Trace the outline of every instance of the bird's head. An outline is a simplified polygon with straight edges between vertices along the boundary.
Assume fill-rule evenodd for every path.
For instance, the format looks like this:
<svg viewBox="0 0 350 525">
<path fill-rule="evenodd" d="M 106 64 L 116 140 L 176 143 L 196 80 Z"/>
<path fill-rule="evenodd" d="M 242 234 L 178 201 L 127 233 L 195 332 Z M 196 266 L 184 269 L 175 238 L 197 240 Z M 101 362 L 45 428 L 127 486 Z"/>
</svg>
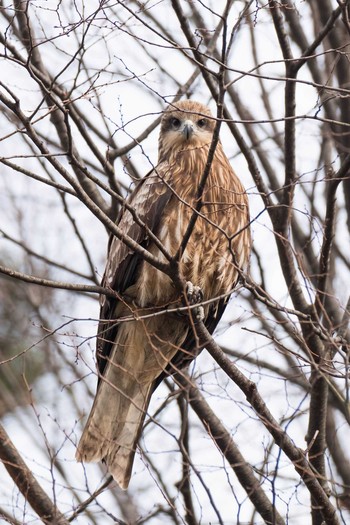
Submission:
<svg viewBox="0 0 350 525">
<path fill-rule="evenodd" d="M 215 122 L 209 108 L 198 102 L 190 100 L 185 100 L 170 105 L 163 114 L 161 122 L 161 127 L 159 139 L 159 161 L 163 160 L 180 151 L 187 150 L 191 150 L 211 143 Z"/>
</svg>

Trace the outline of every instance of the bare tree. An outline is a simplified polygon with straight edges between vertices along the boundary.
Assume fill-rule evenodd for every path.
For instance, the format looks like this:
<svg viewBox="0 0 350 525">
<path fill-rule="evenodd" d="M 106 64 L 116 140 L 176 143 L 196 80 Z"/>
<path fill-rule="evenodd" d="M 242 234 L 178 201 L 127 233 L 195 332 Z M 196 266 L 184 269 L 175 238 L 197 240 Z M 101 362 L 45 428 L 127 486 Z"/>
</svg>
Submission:
<svg viewBox="0 0 350 525">
<path fill-rule="evenodd" d="M 349 392 L 348 382 L 349 328 L 350 130 L 349 1 L 274 2 L 146 1 L 55 2 L 1 1 L 0 6 L 1 257 L 0 404 L 3 425 L 0 429 L 0 455 L 4 468 L 0 502 L 0 516 L 7 523 L 188 523 L 341 524 L 350 521 Z M 121 239 L 116 217 L 134 183 L 156 164 L 157 127 L 166 104 L 187 96 L 222 108 L 221 140 L 249 194 L 254 245 L 249 272 L 244 275 L 213 338 L 200 322 L 197 327 L 198 344 L 206 348 L 184 375 L 166 380 L 155 392 L 143 433 L 133 479 L 127 492 L 119 491 L 102 465 L 77 466 L 73 458 L 84 418 L 91 405 L 97 378 L 93 358 L 98 318 L 97 295 L 114 293 L 100 285 L 109 233 Z M 123 239 L 131 249 L 164 272 L 168 268 L 131 239 Z"/>
</svg>

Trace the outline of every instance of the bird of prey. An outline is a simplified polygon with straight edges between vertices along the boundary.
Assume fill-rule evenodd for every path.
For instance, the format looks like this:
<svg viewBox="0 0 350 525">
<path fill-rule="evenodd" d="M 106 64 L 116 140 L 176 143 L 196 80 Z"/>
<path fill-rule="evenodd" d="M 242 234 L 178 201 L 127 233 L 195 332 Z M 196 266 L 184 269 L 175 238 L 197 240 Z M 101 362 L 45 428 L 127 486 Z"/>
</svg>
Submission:
<svg viewBox="0 0 350 525">
<path fill-rule="evenodd" d="M 174 285 L 170 277 L 153 266 L 113 235 L 110 240 L 107 263 L 102 283 L 107 288 L 116 291 L 118 298 L 102 296 L 97 342 L 98 387 L 93 406 L 78 446 L 76 456 L 78 461 L 90 462 L 103 461 L 122 489 L 128 488 L 135 452 L 152 393 L 165 376 L 177 373 L 197 355 L 196 338 L 188 316 L 179 314 L 175 308 L 181 304 L 181 292 Z M 159 158 L 156 168 L 136 185 L 118 219 L 118 228 L 161 261 L 167 261 L 151 234 L 156 236 L 172 257 L 178 252 L 198 199 L 198 188 L 206 165 L 216 123 L 208 107 L 189 99 L 169 105 L 162 115 L 159 142 Z M 203 320 L 209 332 L 213 332 L 225 309 L 229 295 L 237 283 L 242 270 L 247 264 L 250 251 L 249 213 L 247 196 L 240 181 L 232 169 L 219 141 L 217 145 L 202 195 L 202 205 L 193 229 L 180 259 L 179 267 L 184 279 L 201 290 L 203 305 Z M 148 315 L 162 311 L 163 315 Z"/>
</svg>

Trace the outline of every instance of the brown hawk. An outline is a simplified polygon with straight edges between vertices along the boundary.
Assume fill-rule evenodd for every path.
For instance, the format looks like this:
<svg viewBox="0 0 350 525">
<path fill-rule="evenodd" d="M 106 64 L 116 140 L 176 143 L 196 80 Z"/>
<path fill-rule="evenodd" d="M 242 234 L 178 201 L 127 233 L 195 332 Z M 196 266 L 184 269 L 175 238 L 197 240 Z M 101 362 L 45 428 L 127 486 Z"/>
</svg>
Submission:
<svg viewBox="0 0 350 525">
<path fill-rule="evenodd" d="M 110 240 L 108 258 L 102 285 L 119 293 L 120 300 L 105 296 L 101 296 L 101 310 L 97 341 L 97 359 L 99 379 L 95 400 L 78 447 L 76 456 L 79 461 L 91 462 L 103 460 L 114 478 L 123 489 L 127 488 L 130 479 L 135 451 L 152 393 L 165 376 L 174 373 L 191 361 L 198 352 L 195 336 L 188 316 L 167 312 L 162 315 L 145 315 L 178 306 L 182 296 L 167 275 L 146 262 L 119 239 L 113 236 Z M 187 100 L 170 105 L 162 116 L 159 140 L 159 159 L 157 167 L 138 183 L 127 202 L 136 213 L 123 209 L 117 224 L 125 233 L 163 262 L 167 261 L 148 232 L 153 232 L 172 256 L 177 253 L 197 201 L 198 187 L 206 165 L 215 125 L 215 120 L 206 106 L 194 101 Z M 180 270 L 185 279 L 201 289 L 204 301 L 209 301 L 204 307 L 204 323 L 211 334 L 222 316 L 229 297 L 239 278 L 239 271 L 246 266 L 250 251 L 249 215 L 247 196 L 241 183 L 233 171 L 219 141 L 216 149 L 202 197 L 202 205 L 193 230 L 180 261 Z M 135 220 L 135 213 L 142 222 Z"/>
</svg>

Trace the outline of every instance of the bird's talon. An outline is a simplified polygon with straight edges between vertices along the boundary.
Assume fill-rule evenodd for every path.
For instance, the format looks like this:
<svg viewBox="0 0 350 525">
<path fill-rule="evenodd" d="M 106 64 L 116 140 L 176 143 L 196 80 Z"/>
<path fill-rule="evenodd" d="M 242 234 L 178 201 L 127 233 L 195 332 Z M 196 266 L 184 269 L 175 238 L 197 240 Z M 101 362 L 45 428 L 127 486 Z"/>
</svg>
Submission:
<svg viewBox="0 0 350 525">
<path fill-rule="evenodd" d="M 194 288 L 194 287 L 191 281 L 187 281 L 186 284 L 186 295 L 189 301 L 193 294 Z"/>
<path fill-rule="evenodd" d="M 203 321 L 205 316 L 204 315 L 204 310 L 203 306 L 199 305 L 193 309 L 193 315 L 195 323 L 198 323 Z"/>
<path fill-rule="evenodd" d="M 198 286 L 194 286 L 191 281 L 187 281 L 186 286 L 186 294 L 187 300 L 190 305 L 198 304 L 198 303 L 202 302 L 203 298 L 203 293 L 200 287 Z"/>
</svg>

